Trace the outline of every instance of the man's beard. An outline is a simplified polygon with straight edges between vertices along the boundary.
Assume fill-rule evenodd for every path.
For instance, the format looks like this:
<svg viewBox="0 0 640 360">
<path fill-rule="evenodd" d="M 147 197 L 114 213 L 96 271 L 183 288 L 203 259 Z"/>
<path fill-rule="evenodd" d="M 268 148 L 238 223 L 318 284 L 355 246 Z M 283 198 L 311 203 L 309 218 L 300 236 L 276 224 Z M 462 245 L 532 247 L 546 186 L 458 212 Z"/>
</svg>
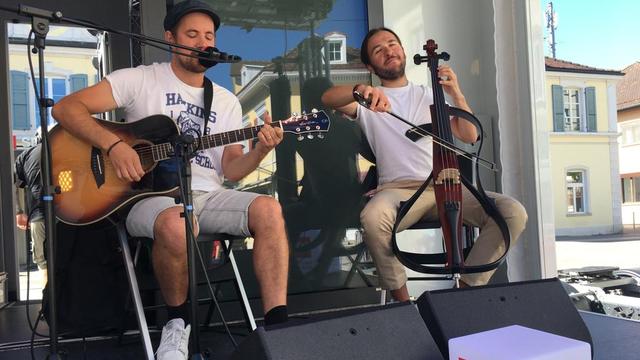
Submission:
<svg viewBox="0 0 640 360">
<path fill-rule="evenodd" d="M 197 58 L 193 58 L 185 55 L 180 55 L 182 56 L 178 56 L 178 61 L 180 64 L 184 69 L 194 73 L 202 73 L 206 71 L 206 68 L 200 64 Z"/>
<path fill-rule="evenodd" d="M 379 78 L 386 80 L 395 80 L 405 75 L 406 60 L 403 60 L 399 66 L 395 69 L 391 68 L 381 68 L 373 66 L 374 72 Z"/>
</svg>

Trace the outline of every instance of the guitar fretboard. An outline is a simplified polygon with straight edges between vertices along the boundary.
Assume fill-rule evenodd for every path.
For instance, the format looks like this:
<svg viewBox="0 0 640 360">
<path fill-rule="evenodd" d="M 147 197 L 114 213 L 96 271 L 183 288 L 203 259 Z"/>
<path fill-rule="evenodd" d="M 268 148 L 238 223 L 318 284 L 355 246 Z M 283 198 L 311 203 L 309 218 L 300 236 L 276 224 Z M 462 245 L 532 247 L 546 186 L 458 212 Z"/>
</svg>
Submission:
<svg viewBox="0 0 640 360">
<path fill-rule="evenodd" d="M 226 132 L 206 135 L 200 138 L 201 143 L 198 149 L 202 150 L 225 145 L 251 139 L 256 138 L 263 125 L 259 125 L 251 127 L 239 129 Z M 151 149 L 154 161 L 161 161 L 171 158 L 174 154 L 174 146 L 170 143 L 162 143 L 160 144 L 152 145 Z M 282 121 L 276 121 L 270 124 L 273 127 L 282 127 Z"/>
</svg>

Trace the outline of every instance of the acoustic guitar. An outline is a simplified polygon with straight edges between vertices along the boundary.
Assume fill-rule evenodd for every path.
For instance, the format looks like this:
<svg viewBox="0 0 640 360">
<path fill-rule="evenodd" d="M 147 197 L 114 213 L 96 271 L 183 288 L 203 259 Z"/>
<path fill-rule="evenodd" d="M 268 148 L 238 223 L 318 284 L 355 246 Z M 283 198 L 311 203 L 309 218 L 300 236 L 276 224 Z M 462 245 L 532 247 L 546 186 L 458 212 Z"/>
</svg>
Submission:
<svg viewBox="0 0 640 360">
<path fill-rule="evenodd" d="M 51 151 L 53 184 L 57 191 L 53 201 L 55 213 L 60 221 L 73 225 L 86 225 L 102 220 L 114 212 L 143 198 L 156 195 L 166 195 L 177 193 L 178 187 L 176 172 L 177 168 L 170 163 L 175 162 L 173 146 L 168 140 L 179 134 L 179 129 L 170 117 L 163 115 L 153 115 L 137 121 L 128 123 L 121 123 L 99 120 L 101 125 L 118 135 L 138 153 L 145 174 L 139 182 L 132 182 L 119 179 L 107 155 L 100 149 L 72 135 L 59 125 L 51 130 L 49 139 Z M 282 128 L 284 132 L 298 135 L 298 139 L 315 136 L 322 137 L 329 129 L 330 121 L 325 112 L 314 112 L 279 121 L 275 121 L 270 125 Z M 208 149 L 255 138 L 263 125 L 259 125 L 220 133 L 202 136 L 199 141 L 199 149 Z"/>
</svg>

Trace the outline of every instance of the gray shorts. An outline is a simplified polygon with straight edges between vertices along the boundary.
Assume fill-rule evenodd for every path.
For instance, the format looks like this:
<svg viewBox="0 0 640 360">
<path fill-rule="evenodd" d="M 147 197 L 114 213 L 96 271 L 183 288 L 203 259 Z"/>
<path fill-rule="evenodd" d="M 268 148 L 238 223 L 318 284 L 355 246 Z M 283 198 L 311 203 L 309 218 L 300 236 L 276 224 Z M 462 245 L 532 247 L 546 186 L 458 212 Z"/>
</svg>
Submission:
<svg viewBox="0 0 640 360">
<path fill-rule="evenodd" d="M 197 220 L 201 233 L 225 233 L 233 235 L 251 236 L 248 226 L 248 209 L 251 204 L 260 194 L 227 189 L 221 189 L 213 192 L 200 192 L 194 191 L 193 195 L 194 215 Z M 161 212 L 169 208 L 178 206 L 182 207 L 182 203 L 177 206 L 173 197 L 158 196 L 141 200 L 133 206 L 127 217 L 126 226 L 128 231 L 132 236 L 153 238 L 153 229 L 156 219 Z"/>
</svg>

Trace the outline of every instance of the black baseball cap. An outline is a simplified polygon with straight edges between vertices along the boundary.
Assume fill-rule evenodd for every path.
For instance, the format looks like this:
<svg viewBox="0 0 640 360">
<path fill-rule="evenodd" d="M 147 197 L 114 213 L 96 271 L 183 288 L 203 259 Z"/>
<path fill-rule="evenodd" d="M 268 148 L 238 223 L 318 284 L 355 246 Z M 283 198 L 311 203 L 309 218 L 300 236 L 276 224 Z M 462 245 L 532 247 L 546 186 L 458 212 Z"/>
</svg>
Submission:
<svg viewBox="0 0 640 360">
<path fill-rule="evenodd" d="M 186 0 L 175 5 L 168 10 L 164 20 L 164 28 L 167 32 L 175 27 L 183 16 L 193 12 L 200 12 L 210 16 L 214 23 L 214 31 L 217 31 L 220 25 L 220 18 L 213 10 L 210 5 L 204 2 L 196 0 Z"/>
</svg>

